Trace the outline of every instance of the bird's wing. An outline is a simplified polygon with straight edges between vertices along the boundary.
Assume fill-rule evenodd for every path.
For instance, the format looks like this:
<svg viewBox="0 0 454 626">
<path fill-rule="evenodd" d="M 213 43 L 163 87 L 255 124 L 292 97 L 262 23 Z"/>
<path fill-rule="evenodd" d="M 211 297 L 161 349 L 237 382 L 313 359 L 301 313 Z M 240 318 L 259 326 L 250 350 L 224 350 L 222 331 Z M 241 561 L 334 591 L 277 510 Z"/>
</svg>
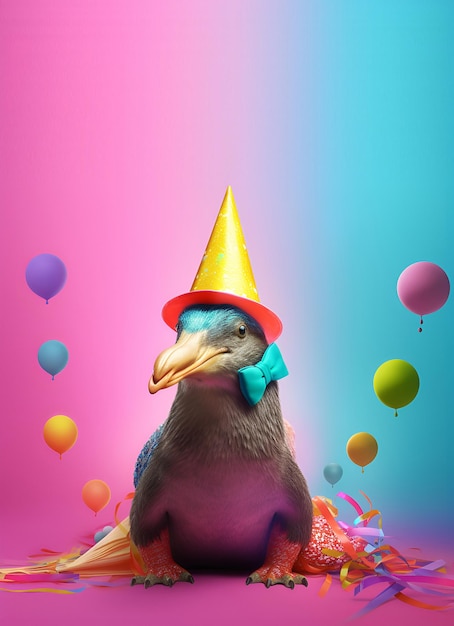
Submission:
<svg viewBox="0 0 454 626">
<path fill-rule="evenodd" d="M 162 435 L 164 424 L 161 424 L 151 436 L 144 446 L 137 459 L 134 471 L 134 485 L 136 488 L 143 473 L 147 467 L 158 445 Z"/>
</svg>

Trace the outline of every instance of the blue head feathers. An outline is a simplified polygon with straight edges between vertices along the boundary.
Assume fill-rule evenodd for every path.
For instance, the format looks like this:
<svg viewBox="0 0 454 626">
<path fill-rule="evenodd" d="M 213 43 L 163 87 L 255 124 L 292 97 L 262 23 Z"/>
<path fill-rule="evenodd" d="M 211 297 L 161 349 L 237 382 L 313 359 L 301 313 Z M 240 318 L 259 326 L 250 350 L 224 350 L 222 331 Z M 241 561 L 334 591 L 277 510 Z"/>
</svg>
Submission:
<svg viewBox="0 0 454 626">
<path fill-rule="evenodd" d="M 211 331 L 216 333 L 216 335 L 221 335 L 229 329 L 234 324 L 241 321 L 247 324 L 248 328 L 257 335 L 264 337 L 264 332 L 260 325 L 249 315 L 238 308 L 230 305 L 193 305 L 188 307 L 181 313 L 177 327 L 178 338 L 183 330 L 192 333 L 203 331 Z"/>
</svg>

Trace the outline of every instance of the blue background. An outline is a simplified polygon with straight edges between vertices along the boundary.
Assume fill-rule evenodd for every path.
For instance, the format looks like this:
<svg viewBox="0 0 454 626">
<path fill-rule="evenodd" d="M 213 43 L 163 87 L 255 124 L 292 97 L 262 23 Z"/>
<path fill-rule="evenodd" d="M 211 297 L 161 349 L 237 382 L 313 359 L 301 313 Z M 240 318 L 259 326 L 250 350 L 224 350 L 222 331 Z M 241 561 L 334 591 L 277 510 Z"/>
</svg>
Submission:
<svg viewBox="0 0 454 626">
<path fill-rule="evenodd" d="M 285 257 L 277 260 L 273 272 L 284 302 L 286 333 L 280 342 L 294 377 L 280 386 L 288 419 L 297 423 L 300 465 L 309 466 L 308 477 L 313 491 L 327 491 L 319 471 L 319 460 L 341 463 L 345 477 L 335 486 L 353 495 L 362 487 L 388 519 L 388 528 L 410 527 L 424 529 L 434 524 L 448 531 L 454 519 L 450 503 L 452 497 L 453 393 L 453 332 L 451 299 L 440 311 L 426 317 L 422 334 L 417 332 L 419 319 L 402 306 L 396 292 L 397 279 L 405 267 L 421 259 L 437 263 L 453 277 L 453 132 L 454 88 L 452 32 L 454 5 L 448 2 L 348 2 L 319 2 L 309 34 L 318 62 L 316 74 L 304 68 L 305 42 L 300 32 L 305 4 L 294 3 L 295 19 L 287 34 L 290 52 L 286 71 L 292 123 L 286 141 L 280 200 L 288 209 L 276 225 L 278 234 L 287 241 Z M 371 382 L 376 369 L 384 360 L 402 358 L 414 365 L 421 379 L 420 391 L 413 403 L 399 411 L 398 418 L 376 398 Z M 347 458 L 344 445 L 353 432 L 369 431 L 379 442 L 379 454 L 363 475 Z M 309 112 L 303 106 L 309 99 L 313 104 Z"/>
</svg>

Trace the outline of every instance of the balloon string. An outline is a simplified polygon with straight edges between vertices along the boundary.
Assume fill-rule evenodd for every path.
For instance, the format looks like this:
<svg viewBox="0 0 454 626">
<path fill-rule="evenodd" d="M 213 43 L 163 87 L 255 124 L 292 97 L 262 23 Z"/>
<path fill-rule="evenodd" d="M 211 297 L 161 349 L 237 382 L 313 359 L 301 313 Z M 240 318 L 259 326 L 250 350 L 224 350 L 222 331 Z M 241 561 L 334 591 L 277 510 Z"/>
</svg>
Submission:
<svg viewBox="0 0 454 626">
<path fill-rule="evenodd" d="M 362 467 L 362 474 L 364 474 L 364 467 Z"/>
<path fill-rule="evenodd" d="M 395 413 L 394 416 L 397 417 L 398 417 L 398 413 L 397 409 L 395 409 Z"/>
<path fill-rule="evenodd" d="M 421 314 L 420 319 L 420 326 L 418 330 L 418 332 L 422 332 L 423 318 Z"/>
</svg>

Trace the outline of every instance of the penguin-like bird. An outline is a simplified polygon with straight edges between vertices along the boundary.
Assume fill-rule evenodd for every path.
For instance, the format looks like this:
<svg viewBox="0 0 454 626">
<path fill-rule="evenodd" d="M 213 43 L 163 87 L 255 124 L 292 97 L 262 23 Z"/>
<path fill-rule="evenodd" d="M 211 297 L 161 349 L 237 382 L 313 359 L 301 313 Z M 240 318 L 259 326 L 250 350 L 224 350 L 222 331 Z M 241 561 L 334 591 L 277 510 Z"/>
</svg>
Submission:
<svg viewBox="0 0 454 626">
<path fill-rule="evenodd" d="M 246 312 L 232 305 L 198 304 L 185 308 L 178 319 L 176 344 L 158 355 L 149 384 L 151 394 L 178 383 L 178 390 L 156 447 L 138 482 L 130 514 L 132 540 L 139 549 L 146 568 L 146 575 L 134 577 L 132 584 L 142 583 L 147 587 L 158 583 L 170 586 L 179 581 L 193 582 L 192 569 L 248 570 L 247 584 L 261 582 L 268 586 L 280 584 L 293 588 L 295 584 L 307 584 L 305 577 L 293 571 L 293 566 L 302 548 L 310 541 L 312 523 L 312 503 L 305 479 L 294 459 L 287 441 L 276 381 L 270 380 L 262 361 L 265 353 L 270 348 L 261 325 Z M 259 367 L 259 378 L 265 377 L 263 397 L 256 402 L 247 398 L 242 373 L 252 366 Z"/>
</svg>

